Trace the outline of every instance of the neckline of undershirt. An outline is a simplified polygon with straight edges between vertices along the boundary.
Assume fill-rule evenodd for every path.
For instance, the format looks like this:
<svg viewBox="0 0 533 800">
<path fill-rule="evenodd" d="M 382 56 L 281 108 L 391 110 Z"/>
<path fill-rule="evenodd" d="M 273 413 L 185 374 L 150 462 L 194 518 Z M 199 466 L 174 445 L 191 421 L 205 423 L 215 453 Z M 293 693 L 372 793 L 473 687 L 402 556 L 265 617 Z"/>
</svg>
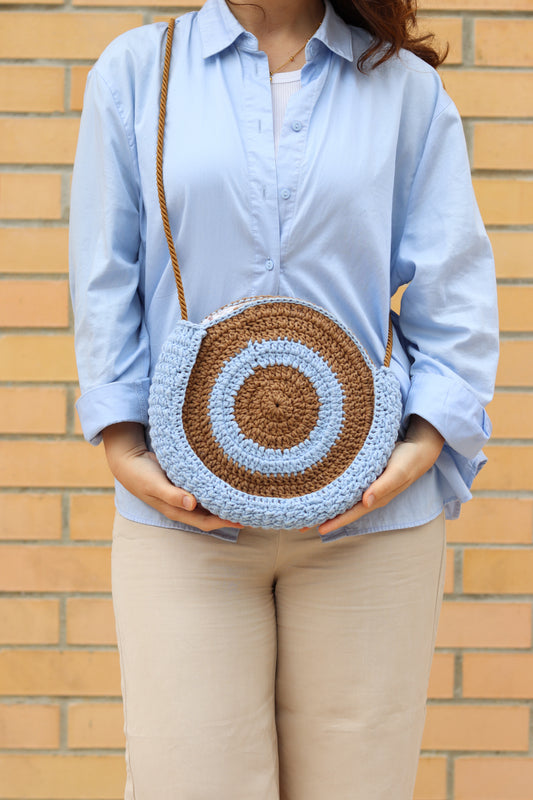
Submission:
<svg viewBox="0 0 533 800">
<path fill-rule="evenodd" d="M 298 70 L 285 72 L 283 73 L 276 73 L 272 75 L 272 83 L 278 83 L 295 82 L 301 80 L 301 69 Z"/>
</svg>

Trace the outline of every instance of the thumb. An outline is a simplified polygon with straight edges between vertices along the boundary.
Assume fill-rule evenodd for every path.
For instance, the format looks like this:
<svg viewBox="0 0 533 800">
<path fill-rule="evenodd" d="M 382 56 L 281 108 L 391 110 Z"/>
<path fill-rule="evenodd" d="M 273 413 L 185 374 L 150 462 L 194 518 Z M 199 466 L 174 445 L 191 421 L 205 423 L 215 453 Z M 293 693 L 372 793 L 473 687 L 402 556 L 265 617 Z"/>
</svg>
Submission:
<svg viewBox="0 0 533 800">
<path fill-rule="evenodd" d="M 401 455 L 394 451 L 387 466 L 381 475 L 367 488 L 363 494 L 362 499 L 363 506 L 368 509 L 378 505 L 382 501 L 386 498 L 389 499 L 402 491 L 410 483 L 408 471 L 402 463 Z"/>
<path fill-rule="evenodd" d="M 159 495 L 166 502 L 170 505 L 177 507 L 181 507 L 191 512 L 197 504 L 194 496 L 180 487 L 176 486 L 170 481 L 160 465 L 155 454 L 151 451 L 147 451 L 143 454 L 158 466 L 158 481 L 160 484 Z M 164 485 L 160 483 L 160 477 L 164 479 Z"/>
</svg>

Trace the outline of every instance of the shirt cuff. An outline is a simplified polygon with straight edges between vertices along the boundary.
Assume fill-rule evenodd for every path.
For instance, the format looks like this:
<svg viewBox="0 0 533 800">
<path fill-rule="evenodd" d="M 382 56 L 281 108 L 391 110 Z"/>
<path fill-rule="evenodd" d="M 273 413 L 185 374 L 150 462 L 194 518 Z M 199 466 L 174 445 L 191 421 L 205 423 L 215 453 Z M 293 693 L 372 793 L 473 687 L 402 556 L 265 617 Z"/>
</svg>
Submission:
<svg viewBox="0 0 533 800">
<path fill-rule="evenodd" d="M 488 440 L 493 429 L 489 417 L 472 392 L 461 381 L 437 374 L 417 373 L 411 377 L 411 384 L 404 410 L 403 423 L 407 425 L 409 415 L 416 414 L 430 422 L 441 434 L 449 446 L 467 459 L 474 459 Z"/>
<path fill-rule="evenodd" d="M 148 422 L 148 400 L 150 381 L 148 377 L 138 381 L 126 383 L 122 382 L 113 382 L 96 387 L 84 393 L 77 401 L 76 406 L 85 439 L 93 445 L 98 445 L 102 440 L 102 430 L 109 425 L 125 421 L 138 422 L 146 426 Z"/>
</svg>

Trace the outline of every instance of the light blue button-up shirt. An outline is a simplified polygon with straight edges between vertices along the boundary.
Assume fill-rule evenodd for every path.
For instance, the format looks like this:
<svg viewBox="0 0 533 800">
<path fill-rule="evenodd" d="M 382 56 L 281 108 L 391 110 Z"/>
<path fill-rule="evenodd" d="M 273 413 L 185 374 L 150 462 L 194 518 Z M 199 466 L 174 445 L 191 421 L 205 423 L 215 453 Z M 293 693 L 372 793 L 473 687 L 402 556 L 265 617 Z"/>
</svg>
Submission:
<svg viewBox="0 0 533 800">
<path fill-rule="evenodd" d="M 328 309 L 354 331 L 375 363 L 383 363 L 391 297 L 402 284 L 407 284 L 395 330 L 392 366 L 401 383 L 405 423 L 412 412 L 430 421 L 447 440 L 435 467 L 388 504 L 322 539 L 418 525 L 445 511 L 448 518 L 456 517 L 485 458 L 481 451 L 492 430 L 484 408 L 492 396 L 498 354 L 495 279 L 491 249 L 475 202 L 461 121 L 435 70 L 408 52 L 363 75 L 356 62 L 370 40 L 366 32 L 343 23 L 327 1 L 323 22 L 307 45 L 300 89 L 290 97 L 275 159 L 271 91 L 267 56 L 221 0 L 208 0 L 201 10 L 178 18 L 171 64 L 165 139 L 165 191 L 191 321 L 198 322 L 215 309 L 240 297 L 254 295 L 284 295 L 306 299 Z M 179 305 L 158 203 L 155 173 L 156 136 L 166 25 L 160 22 L 133 30 L 112 41 L 88 76 L 72 185 L 70 255 L 76 350 L 81 393 L 77 406 L 86 440 L 98 445 L 103 427 L 123 420 L 148 424 L 147 405 L 151 377 L 163 343 L 179 318 Z M 200 530 L 168 519 L 116 483 L 117 510 L 129 519 L 172 528 Z M 208 534 L 235 541 L 240 531 L 222 527 Z"/>
</svg>

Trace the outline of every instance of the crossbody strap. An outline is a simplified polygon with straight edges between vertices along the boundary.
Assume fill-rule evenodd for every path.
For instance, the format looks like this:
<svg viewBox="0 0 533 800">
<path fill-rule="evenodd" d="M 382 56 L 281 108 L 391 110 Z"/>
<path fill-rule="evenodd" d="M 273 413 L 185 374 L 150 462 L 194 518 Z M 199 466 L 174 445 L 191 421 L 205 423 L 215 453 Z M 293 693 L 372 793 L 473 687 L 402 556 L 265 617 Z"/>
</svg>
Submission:
<svg viewBox="0 0 533 800">
<path fill-rule="evenodd" d="M 172 46 L 175 23 L 173 17 L 168 24 L 168 29 L 161 89 L 156 158 L 156 168 L 157 188 L 162 220 L 174 273 L 178 294 L 182 320 L 188 320 L 187 308 L 179 265 L 176 251 L 171 231 L 165 195 L 163 177 L 163 151 L 168 85 Z M 392 318 L 389 314 L 389 329 L 384 361 L 384 366 L 388 367 L 390 363 L 393 343 L 393 335 Z"/>
<path fill-rule="evenodd" d="M 163 72 L 161 90 L 157 141 L 156 164 L 157 187 L 162 219 L 177 287 L 181 316 L 184 321 L 188 319 L 187 309 L 182 280 L 177 255 L 172 236 L 168 214 L 163 181 L 163 150 L 167 97 L 170 63 L 175 20 L 171 19 L 168 25 L 168 29 Z"/>
</svg>

